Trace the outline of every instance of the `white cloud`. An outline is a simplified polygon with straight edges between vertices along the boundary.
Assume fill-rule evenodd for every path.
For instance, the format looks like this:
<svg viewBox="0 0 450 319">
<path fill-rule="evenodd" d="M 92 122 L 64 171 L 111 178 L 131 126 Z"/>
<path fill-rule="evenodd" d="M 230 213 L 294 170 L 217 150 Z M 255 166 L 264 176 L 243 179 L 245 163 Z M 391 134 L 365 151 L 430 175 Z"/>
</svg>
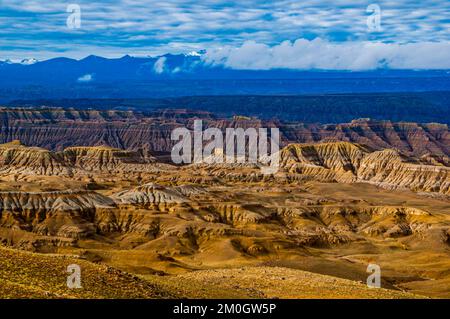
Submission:
<svg viewBox="0 0 450 319">
<path fill-rule="evenodd" d="M 450 42 L 427 42 L 399 44 L 395 43 L 369 42 L 331 42 L 318 38 L 311 41 L 304 39 L 299 39 L 294 42 L 286 41 L 274 46 L 270 46 L 252 41 L 245 42 L 242 46 L 235 48 L 230 46 L 208 51 L 203 58 L 206 63 L 216 65 L 223 65 L 229 68 L 237 69 L 264 70 L 281 68 L 294 69 L 355 70 L 368 70 L 383 67 L 395 69 L 450 69 Z"/>
<path fill-rule="evenodd" d="M 155 63 L 153 67 L 154 72 L 158 74 L 160 74 L 164 72 L 165 65 L 166 59 L 166 57 L 160 57 Z"/>
<path fill-rule="evenodd" d="M 82 76 L 77 79 L 78 83 L 79 82 L 85 83 L 93 81 L 93 75 L 91 74 L 86 74 Z"/>
</svg>

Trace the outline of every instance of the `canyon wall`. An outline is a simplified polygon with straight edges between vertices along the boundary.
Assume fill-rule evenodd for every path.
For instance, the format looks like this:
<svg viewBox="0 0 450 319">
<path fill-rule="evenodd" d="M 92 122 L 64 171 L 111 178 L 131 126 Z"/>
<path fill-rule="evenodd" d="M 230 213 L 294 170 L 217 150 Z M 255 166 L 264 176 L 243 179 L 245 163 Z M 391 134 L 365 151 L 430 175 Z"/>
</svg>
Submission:
<svg viewBox="0 0 450 319">
<path fill-rule="evenodd" d="M 205 127 L 279 127 L 283 146 L 293 143 L 310 143 L 336 141 L 344 141 L 362 144 L 376 150 L 387 148 L 395 148 L 408 155 L 422 156 L 431 162 L 447 163 L 450 152 L 450 133 L 447 125 L 434 123 L 416 123 L 381 121 L 366 119 L 355 120 L 350 123 L 334 124 L 308 124 L 275 120 L 265 121 L 254 118 L 237 117 L 231 118 L 219 118 L 208 112 L 181 110 L 171 110 L 150 112 L 86 110 L 82 111 L 54 108 L 27 109 L 23 108 L 12 109 L 4 108 L 0 110 L 0 143 L 18 140 L 29 146 L 37 146 L 52 150 L 62 150 L 71 146 L 96 146 L 103 145 L 123 149 L 152 152 L 170 152 L 174 143 L 170 138 L 171 131 L 176 127 L 185 126 L 192 129 L 194 119 L 202 119 Z"/>
</svg>

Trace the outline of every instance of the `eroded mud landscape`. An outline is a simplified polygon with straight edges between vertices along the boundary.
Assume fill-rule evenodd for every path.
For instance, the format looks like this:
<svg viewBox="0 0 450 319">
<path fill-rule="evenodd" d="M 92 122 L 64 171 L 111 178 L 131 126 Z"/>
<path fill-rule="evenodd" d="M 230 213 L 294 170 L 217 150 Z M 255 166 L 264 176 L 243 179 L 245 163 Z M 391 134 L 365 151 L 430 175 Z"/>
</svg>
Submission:
<svg viewBox="0 0 450 319">
<path fill-rule="evenodd" d="M 375 122 L 365 119 L 341 125 L 324 126 L 295 123 L 275 123 L 281 128 L 283 145 L 280 155 L 280 170 L 273 175 L 263 175 L 256 164 L 195 164 L 180 166 L 171 165 L 164 153 L 171 149 L 170 132 L 172 127 L 191 124 L 198 115 L 183 111 L 145 116 L 128 112 L 68 112 L 58 109 L 21 111 L 2 110 L 2 139 L 7 143 L 0 145 L 0 276 L 0 297 L 46 297 L 241 298 L 401 298 L 450 297 L 450 178 L 449 173 L 450 135 L 446 125 L 405 123 Z M 219 119 L 203 113 L 202 117 L 209 125 L 238 127 L 271 126 L 256 119 L 239 118 Z M 71 290 L 66 287 L 66 266 L 77 262 L 82 268 L 83 290 Z M 382 275 L 382 289 L 369 289 L 366 285 L 368 263 L 380 264 Z"/>
</svg>

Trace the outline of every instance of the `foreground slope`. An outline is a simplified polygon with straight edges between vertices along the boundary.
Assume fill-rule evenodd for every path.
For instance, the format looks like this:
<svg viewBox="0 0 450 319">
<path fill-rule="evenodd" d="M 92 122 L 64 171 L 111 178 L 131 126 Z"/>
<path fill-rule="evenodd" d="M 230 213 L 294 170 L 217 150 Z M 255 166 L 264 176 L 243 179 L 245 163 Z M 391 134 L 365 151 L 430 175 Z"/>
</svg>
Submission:
<svg viewBox="0 0 450 319">
<path fill-rule="evenodd" d="M 245 267 L 233 269 L 222 269 L 198 271 L 176 276 L 140 276 L 140 278 L 107 266 L 93 263 L 73 257 L 56 255 L 45 255 L 14 250 L 0 247 L 0 298 L 189 298 L 371 298 L 421 298 L 421 296 L 394 290 L 368 288 L 362 283 L 304 271 L 278 267 Z M 81 268 L 81 277 L 82 289 L 69 289 L 66 285 L 67 275 L 67 265 L 78 264 Z"/>
<path fill-rule="evenodd" d="M 144 276 L 157 282 L 165 289 L 179 296 L 187 296 L 191 298 L 258 298 L 319 299 L 323 298 L 328 299 L 338 298 L 347 299 L 375 299 L 424 298 L 422 296 L 395 290 L 370 288 L 364 283 L 298 270 L 279 267 L 241 267 L 243 268 L 206 270 L 192 272 L 182 275 L 167 277 Z"/>
<path fill-rule="evenodd" d="M 45 255 L 21 251 L 0 247 L 0 298 L 162 298 L 172 296 L 156 286 L 134 276 L 105 265 L 98 265 L 78 258 L 66 256 Z M 69 289 L 66 284 L 68 275 L 66 267 L 74 263 L 81 267 L 81 289 Z"/>
</svg>

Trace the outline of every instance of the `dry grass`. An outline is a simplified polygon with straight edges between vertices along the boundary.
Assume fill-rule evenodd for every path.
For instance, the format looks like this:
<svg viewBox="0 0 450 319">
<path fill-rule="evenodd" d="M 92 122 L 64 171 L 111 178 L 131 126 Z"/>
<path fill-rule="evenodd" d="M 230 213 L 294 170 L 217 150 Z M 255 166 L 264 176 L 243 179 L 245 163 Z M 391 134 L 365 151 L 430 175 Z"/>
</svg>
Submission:
<svg viewBox="0 0 450 319">
<path fill-rule="evenodd" d="M 107 266 L 94 264 L 90 262 L 72 257 L 39 254 L 9 249 L 0 247 L 0 298 L 7 298 L 159 298 L 170 297 L 171 295 L 163 291 L 158 287 L 137 277 Z M 71 264 L 78 264 L 81 268 L 81 289 L 68 289 L 66 282 L 68 274 L 67 266 Z"/>
<path fill-rule="evenodd" d="M 242 268 L 207 270 L 190 272 L 182 275 L 164 277 L 152 276 L 143 276 L 146 278 L 159 284 L 167 290 L 172 292 L 180 297 L 195 298 L 279 298 L 300 299 L 321 298 L 370 299 L 419 298 L 424 297 L 408 293 L 380 288 L 369 288 L 362 283 L 329 276 L 316 274 L 299 270 L 277 267 L 244 267 Z"/>
</svg>

